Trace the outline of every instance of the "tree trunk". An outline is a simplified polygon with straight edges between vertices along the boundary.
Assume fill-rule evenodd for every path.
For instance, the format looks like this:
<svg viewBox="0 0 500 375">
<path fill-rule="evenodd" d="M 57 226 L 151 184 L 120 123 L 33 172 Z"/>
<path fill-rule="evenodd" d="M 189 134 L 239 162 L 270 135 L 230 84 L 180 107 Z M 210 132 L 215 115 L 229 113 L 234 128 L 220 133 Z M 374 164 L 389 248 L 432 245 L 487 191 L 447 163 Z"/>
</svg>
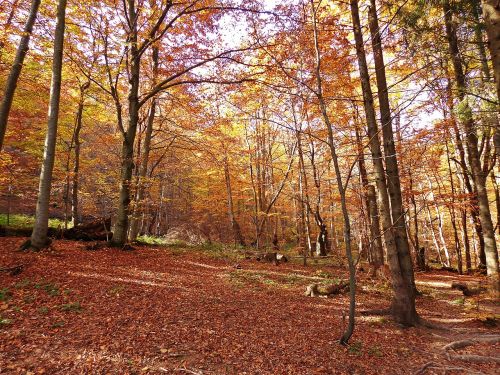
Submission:
<svg viewBox="0 0 500 375">
<path fill-rule="evenodd" d="M 492 61 L 498 99 L 500 100 L 500 4 L 498 0 L 482 0 L 483 17 L 485 22 L 488 39 L 488 45 L 490 52 Z"/>
<path fill-rule="evenodd" d="M 499 270 L 498 253 L 487 193 L 486 184 L 486 176 L 482 168 L 478 148 L 478 141 L 477 132 L 472 113 L 467 101 L 466 94 L 466 81 L 457 40 L 456 29 L 452 19 L 452 11 L 448 0 L 444 0 L 443 5 L 443 9 L 449 50 L 453 64 L 458 92 L 457 96 L 461 103 L 461 112 L 460 119 L 466 135 L 466 146 L 473 177 L 477 191 L 477 197 L 479 209 L 479 215 L 483 232 L 485 248 L 487 274 L 490 279 L 492 287 L 496 291 L 500 291 L 500 279 Z M 482 6 L 486 5 L 485 20 L 488 16 L 490 24 L 500 21 L 494 15 L 498 15 L 498 11 L 493 15 L 493 1 L 488 1 L 487 5 L 485 1 Z M 492 39 L 490 36 L 493 31 L 490 26 L 488 33 L 490 40 L 490 49 L 497 46 L 497 60 L 498 58 L 498 48 L 500 41 Z M 492 50 L 492 55 L 495 67 L 495 50 Z M 498 72 L 495 68 L 495 76 L 500 79 Z M 499 88 L 497 80 L 497 89 Z"/>
<path fill-rule="evenodd" d="M 52 74 L 47 131 L 45 142 L 43 161 L 40 177 L 39 188 L 34 228 L 31 237 L 31 246 L 36 249 L 40 249 L 46 246 L 49 242 L 47 237 L 49 213 L 49 205 L 56 144 L 62 75 L 63 56 L 65 25 L 66 0 L 59 0 L 57 11 L 57 21 L 55 33 L 52 70 Z"/>
<path fill-rule="evenodd" d="M 466 265 L 466 269 L 467 273 L 471 273 L 472 269 L 472 265 L 470 249 L 470 245 L 468 233 L 467 228 L 467 211 L 465 208 L 461 210 L 462 234 L 465 251 Z"/>
<path fill-rule="evenodd" d="M 365 162 L 364 153 L 361 136 L 358 128 L 355 129 L 358 155 L 358 163 L 361 183 L 363 188 L 363 192 L 366 214 L 366 221 L 369 227 L 370 238 L 369 239 L 369 261 L 373 268 L 374 276 L 377 272 L 378 268 L 384 264 L 384 256 L 382 242 L 382 237 L 380 231 L 380 222 L 378 214 L 378 207 L 376 197 L 375 186 L 369 185 Z"/>
<path fill-rule="evenodd" d="M 29 48 L 29 43 L 34 23 L 35 23 L 39 7 L 41 0 L 32 0 L 30 11 L 29 15 L 24 27 L 22 36 L 16 54 L 14 62 L 12 66 L 7 80 L 3 98 L 0 105 L 0 152 L 2 149 L 4 138 L 6 132 L 8 119 L 18 81 L 23 65 L 24 60 Z"/>
<path fill-rule="evenodd" d="M 390 199 L 396 246 L 398 250 L 400 265 L 403 276 L 411 287 L 413 291 L 417 291 L 414 280 L 414 273 L 405 222 L 406 222 L 401 189 L 399 170 L 393 132 L 391 111 L 390 107 L 383 54 L 383 50 L 376 8 L 376 0 L 371 0 L 371 4 L 369 8 L 369 26 L 371 35 L 376 75 L 379 103 L 379 107 L 381 118 L 387 178 L 387 185 Z"/>
<path fill-rule="evenodd" d="M 382 156 L 373 100 L 373 96 L 370 84 L 369 74 L 367 65 L 359 14 L 358 0 L 351 0 L 350 3 L 358 61 L 364 101 L 365 112 L 368 128 L 368 136 L 370 140 L 369 144 L 373 162 L 379 201 L 380 212 L 389 266 L 391 273 L 392 285 L 394 293 L 391 309 L 394 319 L 399 322 L 406 325 L 415 325 L 418 321 L 418 315 L 416 311 L 414 289 L 411 282 L 406 276 L 405 272 L 395 240 L 393 224 L 391 217 L 389 200 L 385 178 L 385 172 L 382 161 Z"/>
<path fill-rule="evenodd" d="M 235 217 L 233 205 L 232 191 L 231 184 L 229 167 L 227 155 L 224 159 L 224 168 L 226 188 L 228 208 L 228 215 L 232 230 L 233 234 L 233 238 L 235 243 L 241 246 L 246 246 L 244 238 L 241 232 L 241 229 L 238 222 Z"/>
<path fill-rule="evenodd" d="M 355 322 L 355 308 L 356 304 L 355 297 L 356 291 L 355 268 L 352 254 L 351 233 L 351 227 L 349 214 L 347 206 L 346 195 L 346 190 L 343 185 L 340 167 L 333 136 L 333 128 L 327 110 L 323 95 L 321 72 L 321 56 L 318 39 L 318 35 L 316 15 L 316 9 L 313 0 L 311 0 L 313 27 L 313 33 L 314 39 L 316 64 L 315 65 L 315 76 L 317 84 L 316 93 L 323 119 L 328 132 L 328 143 L 335 171 L 337 184 L 341 200 L 341 205 L 344 222 L 344 231 L 345 249 L 348 262 L 349 274 L 350 301 L 349 308 L 349 320 L 347 328 L 344 332 L 340 340 L 341 345 L 346 345 L 354 332 Z"/>
<path fill-rule="evenodd" d="M 491 80 L 491 76 L 488 64 L 486 53 L 485 44 L 483 40 L 483 33 L 485 25 L 480 21 L 481 7 L 480 0 L 473 0 L 471 5 L 472 9 L 472 13 L 475 23 L 474 28 L 475 42 L 477 43 L 480 61 L 481 61 L 481 71 L 483 76 L 483 80 L 488 82 Z"/>
<path fill-rule="evenodd" d="M 129 36 L 130 52 L 130 62 L 129 60 L 130 71 L 128 101 L 128 107 L 129 116 L 127 130 L 123 133 L 123 138 L 121 156 L 121 178 L 117 217 L 111 243 L 115 246 L 122 247 L 126 244 L 129 225 L 129 221 L 131 194 L 131 185 L 134 163 L 134 145 L 139 119 L 139 100 L 140 62 L 140 55 L 137 47 L 138 31 L 137 18 L 138 18 L 134 0 L 127 0 L 128 6 L 128 19 L 130 30 Z"/>
<path fill-rule="evenodd" d="M 80 134 L 82 126 L 83 114 L 85 97 L 85 93 L 90 85 L 90 80 L 80 87 L 80 98 L 76 116 L 75 125 L 72 140 L 72 148 L 74 145 L 75 161 L 74 159 L 73 173 L 71 181 L 71 200 L 72 222 L 73 226 L 78 225 L 79 221 L 78 191 L 79 181 L 80 155 L 81 145 Z M 68 179 L 68 185 L 66 195 L 66 201 L 70 200 L 69 199 L 70 184 Z M 71 146 L 70 148 L 69 158 L 71 155 Z"/>
</svg>

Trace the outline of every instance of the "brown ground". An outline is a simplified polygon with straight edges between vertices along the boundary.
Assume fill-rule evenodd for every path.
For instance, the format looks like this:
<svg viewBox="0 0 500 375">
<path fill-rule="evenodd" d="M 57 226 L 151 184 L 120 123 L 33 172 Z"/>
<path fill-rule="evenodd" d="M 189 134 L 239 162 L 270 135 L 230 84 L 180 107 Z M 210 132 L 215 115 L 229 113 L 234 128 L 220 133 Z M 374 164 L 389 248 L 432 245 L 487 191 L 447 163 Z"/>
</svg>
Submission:
<svg viewBox="0 0 500 375">
<path fill-rule="evenodd" d="M 494 374 L 500 371 L 500 363 L 477 364 L 448 359 L 441 347 L 455 340 L 489 334 L 500 334 L 500 329 L 483 323 L 487 317 L 498 317 L 498 306 L 484 296 L 462 300 L 461 292 L 450 289 L 450 284 L 459 277 L 446 271 L 417 275 L 419 287 L 425 294 L 417 300 L 419 313 L 427 320 L 448 328 L 441 330 L 420 327 L 403 329 L 385 317 L 358 317 L 350 348 L 338 345 L 343 326 L 343 312 L 347 310 L 348 296 L 340 296 L 330 299 L 304 297 L 304 286 L 329 274 L 332 278 L 345 276 L 344 271 L 328 266 L 271 265 L 248 260 L 240 261 L 241 270 L 236 270 L 234 260 L 217 259 L 196 251 L 145 247 L 130 252 L 108 249 L 85 251 L 82 244 L 68 241 L 55 241 L 55 252 L 29 253 L 13 252 L 24 239 L 0 237 L 0 268 L 25 263 L 25 270 L 15 277 L 0 271 L 0 373 L 44 374 L 162 374 L 414 374 L 426 364 L 423 374 L 466 373 L 464 369 L 477 373 Z M 361 310 L 387 307 L 390 288 L 383 282 L 375 283 L 360 273 L 357 309 Z M 499 344 L 477 344 L 451 354 L 476 354 L 499 357 Z M 466 276 L 459 279 L 471 283 L 485 282 L 482 278 Z"/>
</svg>

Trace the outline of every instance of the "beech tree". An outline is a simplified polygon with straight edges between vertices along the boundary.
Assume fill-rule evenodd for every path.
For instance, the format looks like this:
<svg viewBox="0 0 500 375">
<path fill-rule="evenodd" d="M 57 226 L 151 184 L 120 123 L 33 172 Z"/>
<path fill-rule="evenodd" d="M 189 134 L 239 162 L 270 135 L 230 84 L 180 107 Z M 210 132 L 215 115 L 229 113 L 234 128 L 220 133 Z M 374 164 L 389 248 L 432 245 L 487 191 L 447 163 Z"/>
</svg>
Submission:
<svg viewBox="0 0 500 375">
<path fill-rule="evenodd" d="M 8 119 L 18 80 L 22 70 L 24 60 L 29 48 L 29 43 L 40 4 L 41 0 L 32 0 L 30 11 L 23 30 L 23 34 L 20 41 L 14 61 L 9 74 L 4 92 L 3 98 L 0 104 L 0 152 L 2 149 L 5 134 L 7 127 Z"/>
<path fill-rule="evenodd" d="M 57 20 L 54 37 L 54 45 L 52 69 L 51 91 L 44 151 L 43 161 L 41 170 L 37 204 L 36 208 L 35 223 L 31 237 L 26 246 L 38 250 L 46 246 L 49 242 L 47 235 L 48 228 L 50 195 L 52 184 L 52 176 L 55 158 L 55 149 L 58 123 L 62 78 L 63 52 L 64 42 L 65 26 L 66 0 L 59 0 L 57 8 Z"/>
</svg>

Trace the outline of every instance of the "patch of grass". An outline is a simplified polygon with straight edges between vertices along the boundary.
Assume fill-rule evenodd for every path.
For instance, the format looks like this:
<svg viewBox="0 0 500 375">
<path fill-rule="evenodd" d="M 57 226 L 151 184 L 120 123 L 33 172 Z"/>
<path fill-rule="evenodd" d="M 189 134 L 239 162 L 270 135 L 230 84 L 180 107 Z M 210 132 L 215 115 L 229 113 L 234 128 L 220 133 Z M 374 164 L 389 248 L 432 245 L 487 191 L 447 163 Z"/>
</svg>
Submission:
<svg viewBox="0 0 500 375">
<path fill-rule="evenodd" d="M 39 282 L 33 286 L 37 289 L 42 289 L 46 291 L 48 295 L 52 296 L 56 296 L 60 294 L 60 290 L 59 289 L 55 283 L 48 282 L 44 282 L 43 280 Z"/>
<path fill-rule="evenodd" d="M 7 220 L 7 214 L 0 214 L 0 225 L 7 226 L 7 221 L 9 221 L 9 228 L 32 228 L 34 224 L 34 220 L 35 220 L 34 216 L 19 214 L 12 214 L 9 216 L 9 220 Z M 57 228 L 64 227 L 64 221 L 56 218 L 49 218 L 49 227 L 53 228 Z M 71 227 L 71 223 L 68 221 L 68 227 Z"/>
<path fill-rule="evenodd" d="M 0 289 L 0 301 L 7 301 L 11 299 L 12 297 L 12 292 L 7 288 L 4 288 Z"/>
<path fill-rule="evenodd" d="M 362 350 L 362 343 L 360 342 L 354 342 L 349 346 L 348 351 L 349 353 L 358 355 L 361 354 Z"/>
<path fill-rule="evenodd" d="M 142 245 L 159 246 L 167 246 L 168 244 L 166 240 L 164 238 L 147 235 L 142 235 L 144 236 L 139 236 L 137 239 L 137 243 Z"/>
<path fill-rule="evenodd" d="M 314 276 L 318 277 L 325 278 L 327 279 L 332 277 L 331 273 L 328 272 L 320 269 L 316 271 L 315 270 Z"/>
<path fill-rule="evenodd" d="M 194 248 L 199 250 L 207 255 L 211 257 L 218 258 L 226 259 L 235 261 L 243 259 L 244 255 L 238 249 L 233 246 L 214 242 L 210 243 L 206 243 Z"/>
<path fill-rule="evenodd" d="M 61 305 L 61 309 L 62 311 L 71 312 L 80 312 L 82 309 L 80 302 L 72 302 L 65 304 Z"/>
<path fill-rule="evenodd" d="M 295 273 L 290 273 L 292 274 L 288 274 L 285 278 L 285 282 L 289 284 L 299 284 L 304 282 L 304 278 L 300 275 Z"/>
<path fill-rule="evenodd" d="M 116 285 L 109 289 L 108 293 L 115 296 L 119 296 L 119 294 L 126 290 L 126 287 L 123 285 Z"/>
<path fill-rule="evenodd" d="M 49 310 L 49 308 L 45 306 L 41 306 L 43 307 L 38 308 L 38 312 L 41 314 L 46 315 L 44 314 L 48 314 Z"/>
<path fill-rule="evenodd" d="M 61 321 L 56 321 L 58 322 L 54 322 L 51 326 L 51 328 L 59 328 L 64 326 L 65 324 L 65 322 Z"/>
<path fill-rule="evenodd" d="M 465 303 L 465 297 L 462 297 L 458 298 L 452 301 L 451 303 L 455 305 L 464 305 Z"/>
<path fill-rule="evenodd" d="M 17 289 L 22 289 L 29 286 L 31 283 L 32 282 L 28 279 L 26 278 L 21 281 L 18 282 L 13 286 Z"/>
<path fill-rule="evenodd" d="M 12 324 L 13 320 L 11 319 L 4 318 L 0 316 L 0 326 L 4 326 Z"/>
<path fill-rule="evenodd" d="M 370 347 L 367 352 L 368 352 L 368 354 L 372 356 L 379 357 L 379 358 L 383 356 L 383 354 L 379 347 L 377 346 L 373 346 L 375 347 Z"/>
</svg>

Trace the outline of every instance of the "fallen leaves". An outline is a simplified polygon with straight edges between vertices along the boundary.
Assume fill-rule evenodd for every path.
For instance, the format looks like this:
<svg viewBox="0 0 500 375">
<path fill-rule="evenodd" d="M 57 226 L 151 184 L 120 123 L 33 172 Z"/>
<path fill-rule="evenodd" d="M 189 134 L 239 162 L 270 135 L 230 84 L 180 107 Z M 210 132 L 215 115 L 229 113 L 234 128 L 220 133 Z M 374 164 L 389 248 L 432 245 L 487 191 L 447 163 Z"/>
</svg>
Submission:
<svg viewBox="0 0 500 375">
<path fill-rule="evenodd" d="M 0 274 L 0 289 L 8 288 L 10 298 L 0 303 L 0 317 L 10 322 L 0 325 L 0 371 L 45 373 L 142 373 L 263 374 L 289 373 L 298 374 L 348 374 L 413 373 L 429 362 L 438 363 L 435 356 L 436 346 L 440 347 L 456 339 L 447 334 L 442 338 L 423 328 L 402 329 L 387 319 L 358 319 L 355 334 L 349 347 L 341 347 L 338 342 L 342 329 L 342 313 L 347 310 L 348 298 L 340 294 L 332 299 L 311 299 L 303 296 L 304 286 L 318 280 L 345 277 L 345 270 L 332 267 L 315 268 L 289 264 L 280 267 L 248 261 L 241 261 L 242 270 L 234 270 L 231 261 L 211 258 L 188 251 L 174 256 L 166 249 L 140 248 L 133 252 L 105 249 L 95 252 L 84 251 L 78 243 L 58 240 L 54 244 L 59 256 L 47 254 L 23 254 L 11 252 L 18 246 L 19 239 L 0 238 L 0 264 L 32 262 L 19 276 Z M 427 319 L 459 317 L 466 312 L 463 307 L 426 296 L 418 299 L 419 312 Z M 360 287 L 371 287 L 358 295 L 359 306 L 368 309 L 387 308 L 388 299 L 371 291 L 380 287 L 360 278 Z M 485 328 L 470 320 L 449 323 L 447 327 L 498 333 L 498 328 Z M 487 364 L 459 364 L 486 373 L 494 373 L 494 368 Z M 451 283 L 438 274 L 425 275 L 424 282 Z M 449 301 L 457 297 L 447 283 L 441 291 L 449 293 Z M 236 272 L 239 277 L 229 277 Z"/>
</svg>

